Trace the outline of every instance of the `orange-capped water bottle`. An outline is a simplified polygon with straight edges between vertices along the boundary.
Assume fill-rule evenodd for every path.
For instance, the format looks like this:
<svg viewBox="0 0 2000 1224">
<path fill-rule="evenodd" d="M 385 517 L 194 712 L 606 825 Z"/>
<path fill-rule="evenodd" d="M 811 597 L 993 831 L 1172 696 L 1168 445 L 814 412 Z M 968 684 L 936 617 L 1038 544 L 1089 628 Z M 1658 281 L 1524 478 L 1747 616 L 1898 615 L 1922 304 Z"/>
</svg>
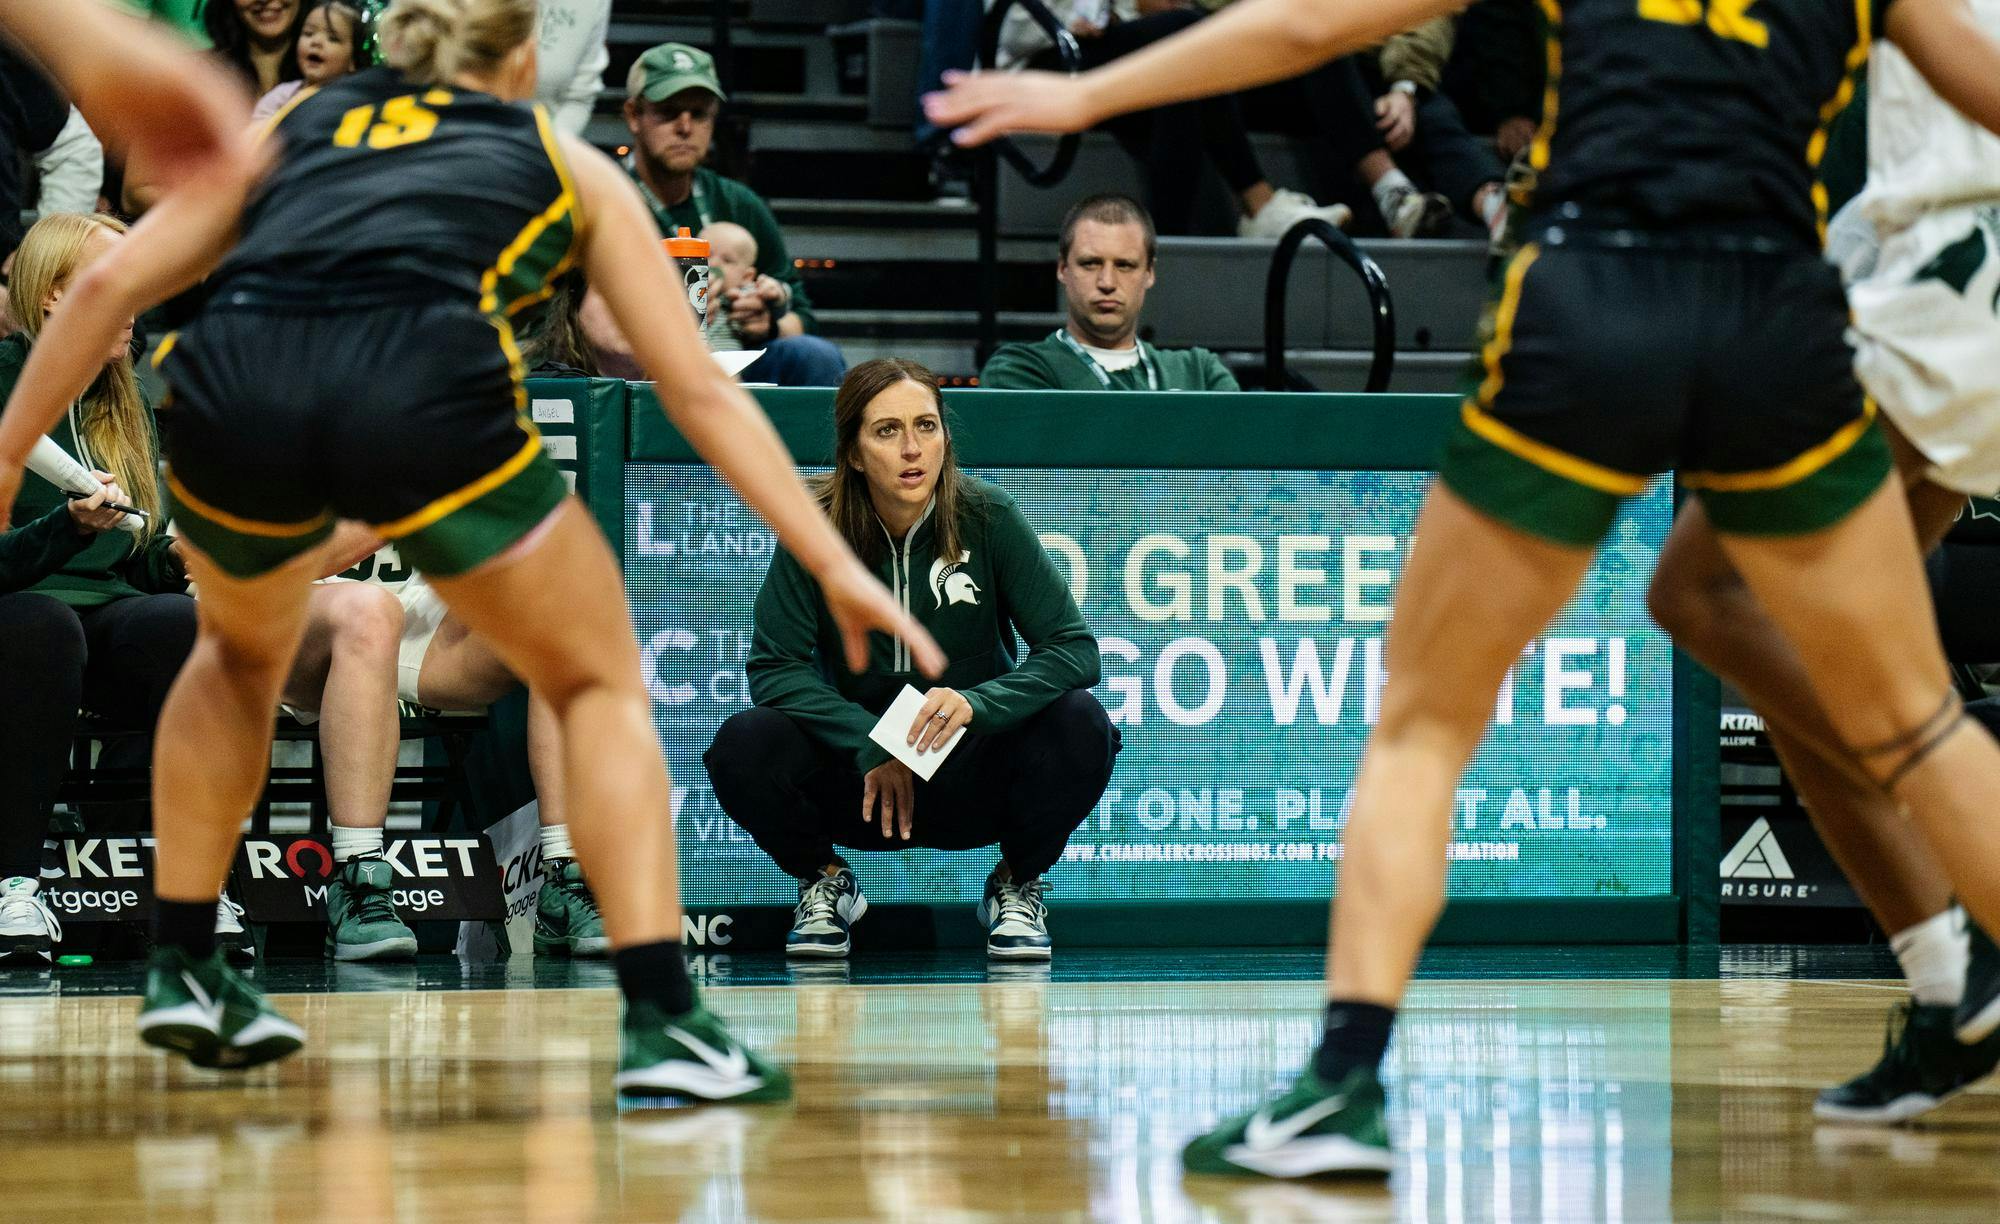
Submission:
<svg viewBox="0 0 2000 1224">
<path fill-rule="evenodd" d="M 688 227 L 679 227 L 676 234 L 663 240 L 666 253 L 678 263 L 683 275 L 685 289 L 689 303 L 697 315 L 698 326 L 705 327 L 707 320 L 708 296 L 710 273 L 709 261 L 710 245 L 705 239 L 695 238 Z"/>
</svg>

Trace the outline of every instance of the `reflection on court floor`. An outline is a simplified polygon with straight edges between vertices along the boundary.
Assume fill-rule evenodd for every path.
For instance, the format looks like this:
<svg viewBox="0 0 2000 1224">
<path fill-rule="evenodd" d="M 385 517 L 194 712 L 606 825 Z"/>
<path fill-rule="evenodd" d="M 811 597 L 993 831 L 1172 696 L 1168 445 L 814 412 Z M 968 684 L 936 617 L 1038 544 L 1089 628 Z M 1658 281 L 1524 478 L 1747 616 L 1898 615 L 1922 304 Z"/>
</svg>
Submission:
<svg viewBox="0 0 2000 1224">
<path fill-rule="evenodd" d="M 797 1062 L 797 1105 L 618 1117 L 608 1108 L 617 1004 L 610 989 L 415 990 L 417 970 L 376 970 L 341 983 L 373 990 L 285 998 L 313 1038 L 306 1055 L 235 1081 L 169 1064 L 135 1043 L 130 998 L 0 991 L 0 1200 L 27 1219 L 51 1218 L 87 1200 L 95 1217 L 362 1220 L 895 1220 L 1561 1221 L 1982 1219 L 2000 1184 L 1990 1155 L 2000 1116 L 1991 1092 L 1955 1103 L 1934 1128 L 1896 1133 L 1814 1130 L 1807 1109 L 1812 1089 L 1867 1064 L 1891 993 L 1862 984 L 1800 981 L 1422 981 L 1414 989 L 1390 1066 L 1398 1168 L 1388 1188 L 1265 1184 L 1182 1177 L 1178 1146 L 1219 1116 L 1252 1108 L 1300 1066 L 1315 1036 L 1318 986 L 1302 982 L 1070 982 L 1036 967 L 998 971 L 985 983 L 858 985 L 803 973 L 792 986 L 712 987 L 709 998 L 749 1040 Z"/>
</svg>

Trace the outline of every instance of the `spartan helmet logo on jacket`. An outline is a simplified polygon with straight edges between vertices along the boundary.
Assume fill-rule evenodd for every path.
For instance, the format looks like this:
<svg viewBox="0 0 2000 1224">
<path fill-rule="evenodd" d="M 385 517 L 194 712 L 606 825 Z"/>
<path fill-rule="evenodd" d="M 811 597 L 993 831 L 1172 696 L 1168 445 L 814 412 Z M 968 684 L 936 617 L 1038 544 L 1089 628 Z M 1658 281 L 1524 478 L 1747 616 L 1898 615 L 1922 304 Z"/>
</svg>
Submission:
<svg viewBox="0 0 2000 1224">
<path fill-rule="evenodd" d="M 970 561 L 971 553 L 963 550 L 956 562 L 947 565 L 942 557 L 934 559 L 930 571 L 929 580 L 936 608 L 940 609 L 946 605 L 962 603 L 977 606 L 979 589 L 970 575 L 964 572 L 964 566 Z"/>
</svg>

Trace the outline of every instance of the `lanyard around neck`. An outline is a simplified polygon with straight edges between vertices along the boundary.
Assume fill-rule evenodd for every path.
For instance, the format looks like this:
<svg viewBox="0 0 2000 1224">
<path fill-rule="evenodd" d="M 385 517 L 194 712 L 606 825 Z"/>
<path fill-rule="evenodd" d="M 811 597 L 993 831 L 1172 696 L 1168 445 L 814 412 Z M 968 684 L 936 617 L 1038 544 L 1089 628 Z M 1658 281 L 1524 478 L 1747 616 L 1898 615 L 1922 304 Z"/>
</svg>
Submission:
<svg viewBox="0 0 2000 1224">
<path fill-rule="evenodd" d="M 706 195 L 698 174 L 691 176 L 691 198 L 698 216 L 701 229 L 706 229 L 713 220 L 708 209 Z M 658 196 L 642 177 L 634 173 L 634 178 L 651 210 L 658 214 L 669 214 L 672 210 Z"/>
<path fill-rule="evenodd" d="M 1066 329 L 1057 329 L 1051 337 L 1064 344 L 1083 362 L 1099 383 L 1102 389 L 1108 391 L 1113 389 L 1109 374 L 1100 365 Z M 1160 390 L 1160 382 L 1156 366 L 1144 342 L 1135 339 L 1139 364 L 1146 376 L 1148 389 L 1156 392 Z"/>
</svg>

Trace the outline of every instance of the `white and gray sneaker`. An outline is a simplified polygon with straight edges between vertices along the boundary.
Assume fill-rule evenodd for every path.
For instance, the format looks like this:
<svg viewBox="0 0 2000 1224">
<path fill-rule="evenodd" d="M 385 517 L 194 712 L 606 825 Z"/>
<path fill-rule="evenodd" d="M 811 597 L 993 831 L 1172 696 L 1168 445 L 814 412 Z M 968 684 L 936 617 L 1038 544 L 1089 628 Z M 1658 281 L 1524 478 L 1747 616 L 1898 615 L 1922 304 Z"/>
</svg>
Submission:
<svg viewBox="0 0 2000 1224">
<path fill-rule="evenodd" d="M 216 946 L 227 962 L 237 964 L 252 964 L 255 959 L 255 948 L 251 937 L 240 921 L 245 912 L 244 907 L 232 900 L 225 891 L 220 897 L 217 905 Z"/>
<path fill-rule="evenodd" d="M 1436 236 L 1449 224 L 1452 213 L 1450 202 L 1442 194 L 1421 191 L 1412 186 L 1399 185 L 1390 189 L 1382 202 L 1381 212 L 1392 237 L 1403 239 Z"/>
<path fill-rule="evenodd" d="M 1321 205 L 1304 193 L 1289 189 L 1278 189 L 1255 215 L 1239 218 L 1238 237 L 1273 239 L 1280 238 L 1302 219 L 1313 217 L 1325 220 L 1337 228 L 1345 229 L 1352 216 L 1351 210 L 1344 204 Z"/>
<path fill-rule="evenodd" d="M 795 922 L 786 939 L 786 954 L 791 957 L 840 958 L 847 956 L 851 946 L 851 926 L 865 914 L 868 906 L 852 871 L 843 863 L 833 871 L 822 873 L 816 880 L 800 883 L 800 898 L 795 911 Z"/>
<path fill-rule="evenodd" d="M 999 880 L 997 869 L 988 876 L 977 914 L 988 932 L 987 948 L 990 958 L 1009 960 L 1046 960 L 1052 956 L 1052 942 L 1047 929 L 1046 884 L 1040 877 L 1026 881 Z"/>
<path fill-rule="evenodd" d="M 47 965 L 53 963 L 53 945 L 63 937 L 60 922 L 38 894 L 40 885 L 38 880 L 25 877 L 11 877 L 0 881 L 0 962 L 9 962 Z"/>
</svg>

